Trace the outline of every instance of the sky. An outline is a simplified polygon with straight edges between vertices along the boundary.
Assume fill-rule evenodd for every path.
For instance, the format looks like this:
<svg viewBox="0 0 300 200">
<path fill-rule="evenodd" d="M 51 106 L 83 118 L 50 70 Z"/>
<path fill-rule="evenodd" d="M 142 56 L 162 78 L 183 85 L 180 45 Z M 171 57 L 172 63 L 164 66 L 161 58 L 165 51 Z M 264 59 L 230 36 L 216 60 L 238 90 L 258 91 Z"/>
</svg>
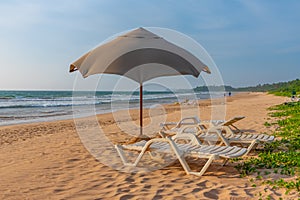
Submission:
<svg viewBox="0 0 300 200">
<path fill-rule="evenodd" d="M 83 89 L 88 89 L 94 87 L 95 80 L 100 76 L 90 77 L 83 79 L 78 72 L 69 74 L 69 65 L 82 55 L 109 37 L 120 32 L 138 27 L 162 27 L 172 29 L 185 34 L 201 44 L 213 59 L 222 77 L 224 84 L 236 87 L 246 86 L 292 80 L 300 77 L 300 1 L 296 0 L 277 1 L 267 0 L 182 0 L 175 1 L 169 0 L 76 0 L 55 0 L 51 1 L 41 0 L 1 0 L 0 5 L 0 90 L 29 90 L 33 89 L 44 90 L 72 90 L 75 84 L 83 84 Z M 101 79 L 101 89 L 110 91 L 117 78 L 110 76 L 106 76 Z M 200 78 L 190 81 L 195 87 Z M 134 84 L 129 82 L 127 84 L 129 88 Z"/>
</svg>

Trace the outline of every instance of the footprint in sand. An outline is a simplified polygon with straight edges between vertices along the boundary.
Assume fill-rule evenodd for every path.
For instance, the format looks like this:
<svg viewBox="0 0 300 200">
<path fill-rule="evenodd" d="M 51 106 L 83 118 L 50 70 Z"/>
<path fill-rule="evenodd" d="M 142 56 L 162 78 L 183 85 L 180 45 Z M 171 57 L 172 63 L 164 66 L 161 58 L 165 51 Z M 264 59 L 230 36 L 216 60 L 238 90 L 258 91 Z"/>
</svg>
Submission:
<svg viewBox="0 0 300 200">
<path fill-rule="evenodd" d="M 211 190 L 207 192 L 204 192 L 204 196 L 210 199 L 218 199 L 218 194 L 219 194 L 218 190 L 214 189 Z"/>
<path fill-rule="evenodd" d="M 133 195 L 124 195 L 120 197 L 120 200 L 126 200 L 131 199 L 135 196 Z"/>
<path fill-rule="evenodd" d="M 125 179 L 125 181 L 131 183 L 135 181 L 135 180 L 129 177 Z"/>
</svg>

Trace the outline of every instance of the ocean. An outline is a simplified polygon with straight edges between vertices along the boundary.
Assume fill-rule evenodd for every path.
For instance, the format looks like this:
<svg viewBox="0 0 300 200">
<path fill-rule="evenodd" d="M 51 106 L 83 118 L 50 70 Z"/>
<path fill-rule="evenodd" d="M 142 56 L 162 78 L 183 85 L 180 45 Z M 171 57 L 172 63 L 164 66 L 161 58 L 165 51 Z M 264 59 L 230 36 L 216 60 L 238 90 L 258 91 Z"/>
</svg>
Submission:
<svg viewBox="0 0 300 200">
<path fill-rule="evenodd" d="M 58 120 L 74 118 L 74 116 L 78 117 L 89 116 L 93 114 L 98 114 L 110 112 L 118 110 L 139 107 L 139 94 L 137 91 L 133 92 L 93 91 L 75 91 L 77 92 L 69 91 L 0 91 L 0 126 L 7 125 Z M 143 106 L 146 108 L 158 104 L 168 104 L 176 102 L 181 102 L 187 99 L 206 99 L 211 98 L 211 94 L 205 92 L 201 93 L 201 92 L 194 93 L 190 91 L 180 91 L 176 92 L 170 91 L 143 91 Z M 215 93 L 213 97 L 221 97 L 223 93 Z"/>
</svg>

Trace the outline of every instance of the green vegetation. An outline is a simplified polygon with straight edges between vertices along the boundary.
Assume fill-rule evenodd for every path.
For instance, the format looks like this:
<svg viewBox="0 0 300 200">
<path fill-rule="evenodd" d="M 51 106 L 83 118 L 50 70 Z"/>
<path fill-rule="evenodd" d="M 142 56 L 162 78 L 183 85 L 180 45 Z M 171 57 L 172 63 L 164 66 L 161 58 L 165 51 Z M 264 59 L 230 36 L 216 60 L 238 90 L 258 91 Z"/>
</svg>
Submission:
<svg viewBox="0 0 300 200">
<path fill-rule="evenodd" d="M 296 78 L 296 80 L 286 82 L 282 82 L 270 84 L 264 84 L 262 85 L 260 84 L 256 86 L 244 87 L 236 88 L 229 86 L 223 85 L 225 86 L 199 86 L 194 89 L 196 91 L 200 91 L 204 92 L 211 91 L 224 91 L 241 92 L 245 91 L 258 92 L 270 92 L 270 93 L 282 96 L 291 96 L 293 91 L 295 91 L 297 95 L 300 94 L 300 80 Z"/>
<path fill-rule="evenodd" d="M 246 176 L 250 174 L 257 173 L 257 180 L 264 178 L 260 175 L 262 170 L 270 170 L 274 173 L 278 173 L 290 176 L 294 176 L 298 177 L 300 170 L 300 102 L 292 102 L 289 103 L 272 107 L 268 110 L 274 111 L 269 115 L 272 117 L 277 117 L 278 119 L 276 125 L 280 127 L 274 134 L 281 139 L 265 145 L 261 153 L 255 158 L 251 158 L 247 159 L 236 167 L 238 169 L 242 176 Z M 300 179 L 298 178 L 295 180 L 286 181 L 282 179 L 276 180 L 271 180 L 263 181 L 264 184 L 268 184 L 273 186 L 274 188 L 279 187 L 283 187 L 287 189 L 287 193 L 291 190 L 296 190 L 300 193 Z M 271 172 L 265 171 L 265 175 L 267 175 Z M 272 125 L 269 123 L 265 123 L 265 125 Z"/>
<path fill-rule="evenodd" d="M 299 95 L 300 93 L 300 80 L 298 79 L 292 81 L 279 83 L 273 84 L 271 85 L 277 86 L 273 88 L 268 90 L 270 94 L 271 93 L 280 96 L 291 96 L 292 94 L 295 95 Z"/>
<path fill-rule="evenodd" d="M 220 85 L 222 86 L 199 86 L 195 88 L 194 87 L 194 91 L 208 92 L 209 91 L 222 91 L 220 92 L 225 91 L 236 91 L 236 88 L 234 88 L 230 86 L 224 86 Z"/>
<path fill-rule="evenodd" d="M 300 179 L 298 178 L 297 177 L 296 181 L 285 181 L 282 179 L 277 180 L 273 181 L 269 180 L 263 182 L 266 184 L 268 184 L 273 186 L 273 188 L 282 187 L 287 189 L 286 193 L 289 193 L 290 190 L 295 189 L 298 191 L 300 191 Z"/>
</svg>

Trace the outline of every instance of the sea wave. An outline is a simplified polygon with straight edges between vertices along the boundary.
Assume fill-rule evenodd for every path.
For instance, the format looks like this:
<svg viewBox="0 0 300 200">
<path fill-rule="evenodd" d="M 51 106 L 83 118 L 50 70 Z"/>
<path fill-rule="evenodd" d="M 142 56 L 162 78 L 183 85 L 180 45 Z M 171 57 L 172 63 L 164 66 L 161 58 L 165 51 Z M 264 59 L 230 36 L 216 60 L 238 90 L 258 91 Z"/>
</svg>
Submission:
<svg viewBox="0 0 300 200">
<path fill-rule="evenodd" d="M 37 108 L 54 107 L 66 107 L 77 106 L 92 105 L 96 105 L 103 104 L 100 102 L 92 102 L 94 103 L 89 102 L 75 103 L 70 102 L 64 103 L 37 103 L 37 102 L 30 104 L 21 104 L 17 102 L 18 103 L 10 104 L 0 104 L 0 109 L 9 108 Z"/>
<path fill-rule="evenodd" d="M 8 97 L 4 97 L 0 98 L 0 109 L 7 108 L 33 108 L 56 107 L 67 107 L 74 106 L 95 105 L 115 103 L 137 103 L 140 99 L 139 95 L 132 95 L 128 93 L 118 93 L 114 94 L 110 93 L 106 93 L 98 96 L 82 95 L 84 96 L 69 96 L 49 97 L 40 97 L 40 95 L 33 97 L 30 94 L 25 97 L 20 97 L 16 98 Z M 177 98 L 173 93 L 154 92 L 143 96 L 143 100 L 146 101 L 172 100 L 176 100 Z"/>
</svg>

